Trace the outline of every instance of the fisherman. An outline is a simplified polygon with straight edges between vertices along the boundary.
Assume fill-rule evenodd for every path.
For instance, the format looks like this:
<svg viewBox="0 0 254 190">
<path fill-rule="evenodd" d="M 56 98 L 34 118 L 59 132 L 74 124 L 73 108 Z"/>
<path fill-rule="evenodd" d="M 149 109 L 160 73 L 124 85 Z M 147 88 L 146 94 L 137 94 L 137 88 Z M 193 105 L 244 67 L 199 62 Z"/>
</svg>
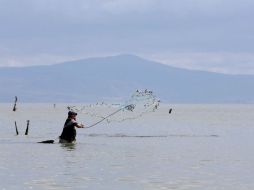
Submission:
<svg viewBox="0 0 254 190">
<path fill-rule="evenodd" d="M 68 117 L 65 122 L 61 136 L 59 136 L 59 143 L 72 143 L 76 141 L 76 131 L 75 127 L 80 128 L 84 128 L 84 125 L 82 124 L 78 124 L 76 121 L 76 119 L 77 113 L 73 111 L 69 111 L 68 113 Z"/>
</svg>

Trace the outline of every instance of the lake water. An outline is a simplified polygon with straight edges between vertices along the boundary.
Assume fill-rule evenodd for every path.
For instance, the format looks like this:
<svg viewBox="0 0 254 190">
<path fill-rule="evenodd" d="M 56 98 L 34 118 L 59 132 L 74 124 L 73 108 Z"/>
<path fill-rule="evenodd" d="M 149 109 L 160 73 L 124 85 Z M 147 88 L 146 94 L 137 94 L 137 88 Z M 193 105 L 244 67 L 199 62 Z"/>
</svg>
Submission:
<svg viewBox="0 0 254 190">
<path fill-rule="evenodd" d="M 107 189 L 114 190 L 129 190 L 133 189 L 144 190 L 190 190 L 247 190 L 254 189 L 254 137 L 254 105 L 163 105 L 155 112 L 149 113 L 140 118 L 119 123 L 111 123 L 103 122 L 95 127 L 88 129 L 77 129 L 77 143 L 73 145 L 55 144 L 40 144 L 35 142 L 51 139 L 56 139 L 61 132 L 67 113 L 66 105 L 58 103 L 54 109 L 53 104 L 18 104 L 18 112 L 12 112 L 12 104 L 0 104 L 0 190 L 42 189 L 53 190 L 76 189 L 103 190 Z M 77 119 L 88 126 L 97 120 L 86 115 L 79 114 Z M 25 137 L 26 120 L 30 120 L 30 126 L 29 135 Z M 14 121 L 17 121 L 20 135 L 16 136 Z M 114 110 L 104 110 L 105 116 Z M 169 108 L 174 108 L 170 115 Z"/>
</svg>

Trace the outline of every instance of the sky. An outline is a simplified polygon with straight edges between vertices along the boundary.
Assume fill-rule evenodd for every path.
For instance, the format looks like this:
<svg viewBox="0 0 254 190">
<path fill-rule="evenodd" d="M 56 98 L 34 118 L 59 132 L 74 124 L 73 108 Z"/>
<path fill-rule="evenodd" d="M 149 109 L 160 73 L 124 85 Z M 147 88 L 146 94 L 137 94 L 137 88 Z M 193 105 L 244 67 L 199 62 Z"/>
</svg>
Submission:
<svg viewBox="0 0 254 190">
<path fill-rule="evenodd" d="M 248 0 L 71 0 L 0 0 L 0 66 L 19 66 L 53 64 L 61 62 L 92 57 L 108 56 L 122 54 L 132 54 L 177 67 L 233 74 L 254 74 L 254 0 Z"/>
</svg>

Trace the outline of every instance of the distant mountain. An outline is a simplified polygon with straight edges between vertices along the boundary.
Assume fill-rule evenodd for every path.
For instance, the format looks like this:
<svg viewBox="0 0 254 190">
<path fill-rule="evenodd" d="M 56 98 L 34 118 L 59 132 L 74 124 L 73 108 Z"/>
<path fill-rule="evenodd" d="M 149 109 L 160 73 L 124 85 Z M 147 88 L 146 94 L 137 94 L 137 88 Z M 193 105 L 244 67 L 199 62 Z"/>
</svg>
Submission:
<svg viewBox="0 0 254 190">
<path fill-rule="evenodd" d="M 172 67 L 130 55 L 120 55 L 116 56 L 99 58 L 93 58 L 46 66 L 36 66 L 17 68 L 0 68 L 0 85 L 1 89 L 0 98 L 0 102 L 8 102 L 13 101 L 15 96 L 18 96 L 20 101 L 27 102 L 90 102 L 108 100 L 126 99 L 137 89 L 146 89 L 154 91 L 163 102 L 180 103 L 254 103 L 254 76 L 250 75 L 230 75 L 182 69 Z"/>
</svg>

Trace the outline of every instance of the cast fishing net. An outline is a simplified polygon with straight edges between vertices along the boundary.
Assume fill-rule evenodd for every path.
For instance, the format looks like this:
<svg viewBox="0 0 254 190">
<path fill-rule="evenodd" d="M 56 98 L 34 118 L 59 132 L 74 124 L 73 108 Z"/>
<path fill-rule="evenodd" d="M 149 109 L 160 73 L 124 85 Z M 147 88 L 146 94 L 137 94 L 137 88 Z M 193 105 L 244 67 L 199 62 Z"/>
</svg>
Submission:
<svg viewBox="0 0 254 190">
<path fill-rule="evenodd" d="M 129 120 L 136 119 L 150 112 L 154 112 L 158 109 L 160 102 L 152 91 L 144 90 L 143 91 L 137 90 L 132 94 L 128 100 L 123 103 L 118 103 L 98 102 L 94 104 L 88 104 L 81 107 L 75 106 L 68 106 L 67 109 L 70 110 L 77 112 L 79 114 L 88 116 L 94 118 L 98 121 L 92 125 L 87 127 L 88 128 L 96 125 L 101 122 L 105 120 L 109 123 L 114 122 L 122 122 L 126 120 Z"/>
</svg>

